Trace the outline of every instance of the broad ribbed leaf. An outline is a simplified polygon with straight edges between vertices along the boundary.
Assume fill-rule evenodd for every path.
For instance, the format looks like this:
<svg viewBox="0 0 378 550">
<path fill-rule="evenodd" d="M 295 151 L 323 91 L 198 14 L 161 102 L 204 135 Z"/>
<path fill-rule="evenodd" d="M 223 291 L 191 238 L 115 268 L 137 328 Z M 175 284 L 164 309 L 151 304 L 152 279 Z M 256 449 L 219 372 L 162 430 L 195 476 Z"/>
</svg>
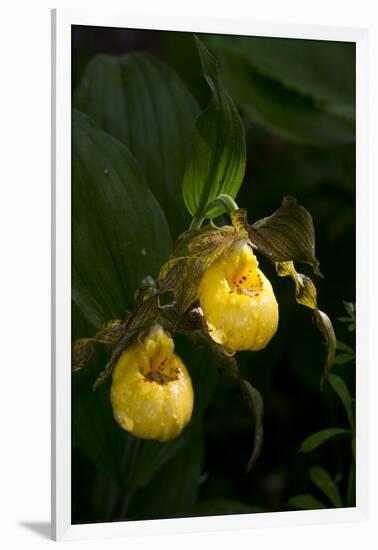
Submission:
<svg viewBox="0 0 378 550">
<path fill-rule="evenodd" d="M 274 74 L 254 65 L 254 48 L 239 47 L 238 40 L 222 37 L 211 37 L 206 40 L 211 46 L 220 60 L 226 86 L 237 104 L 247 115 L 252 121 L 285 139 L 296 143 L 321 147 L 351 143 L 355 141 L 355 132 L 353 122 L 353 114 L 354 102 L 353 98 L 346 104 L 339 104 L 330 101 L 322 100 L 315 101 L 313 97 L 301 90 L 290 88 L 278 79 Z M 354 62 L 351 61 L 347 67 L 353 79 Z M 274 61 L 278 65 L 281 59 L 279 53 Z M 316 67 L 311 68 L 316 74 Z"/>
<path fill-rule="evenodd" d="M 321 445 L 325 442 L 334 437 L 340 435 L 351 434 L 350 430 L 338 428 L 328 428 L 330 429 L 325 429 L 318 432 L 314 433 L 309 436 L 302 442 L 299 452 L 309 452 L 315 449 Z"/>
<path fill-rule="evenodd" d="M 231 47 L 242 54 L 259 73 L 281 83 L 287 88 L 313 99 L 315 105 L 353 121 L 355 112 L 355 47 L 354 43 L 325 41 L 258 37 L 233 37 Z M 219 41 L 226 42 L 223 37 L 217 37 Z"/>
<path fill-rule="evenodd" d="M 233 101 L 223 85 L 217 61 L 197 37 L 196 40 L 204 75 L 212 93 L 212 100 L 197 120 L 194 139 L 185 172 L 183 183 L 183 193 L 186 206 L 191 214 L 199 218 L 203 216 L 206 205 L 219 195 L 225 193 L 235 198 L 243 179 L 245 170 L 245 146 L 244 127 L 237 109 Z M 222 207 L 218 206 L 206 212 L 206 217 L 215 217 L 224 211 Z"/>
<path fill-rule="evenodd" d="M 310 264 L 313 268 L 315 273 L 319 275 L 319 263 L 315 255 L 315 232 L 312 217 L 306 208 L 298 204 L 295 197 L 283 197 L 281 206 L 270 216 L 259 220 L 252 225 L 248 225 L 248 230 L 251 241 L 255 244 L 258 250 L 272 261 L 279 262 L 291 261 Z"/>
<path fill-rule="evenodd" d="M 151 189 L 158 200 L 166 216 L 173 234 L 178 234 L 188 225 L 189 219 L 181 194 L 181 185 L 188 151 L 191 145 L 196 119 L 199 113 L 198 105 L 177 75 L 166 65 L 157 59 L 144 53 L 137 53 L 119 57 L 106 55 L 99 55 L 90 62 L 79 84 L 74 96 L 75 107 L 91 116 L 105 131 L 118 139 L 126 145 L 137 160 Z"/>
<path fill-rule="evenodd" d="M 343 504 L 341 498 L 338 488 L 335 482 L 324 468 L 317 466 L 310 468 L 310 475 L 311 479 L 316 486 L 326 495 L 333 505 L 335 507 L 342 507 Z"/>
<path fill-rule="evenodd" d="M 96 328 L 105 321 L 125 318 L 127 309 L 133 306 L 133 295 L 146 275 L 156 275 L 163 261 L 168 257 L 171 246 L 169 229 L 161 208 L 149 189 L 134 158 L 124 145 L 101 130 L 84 114 L 75 112 L 73 120 L 72 187 L 73 206 L 72 211 L 73 299 L 87 319 Z"/>
</svg>

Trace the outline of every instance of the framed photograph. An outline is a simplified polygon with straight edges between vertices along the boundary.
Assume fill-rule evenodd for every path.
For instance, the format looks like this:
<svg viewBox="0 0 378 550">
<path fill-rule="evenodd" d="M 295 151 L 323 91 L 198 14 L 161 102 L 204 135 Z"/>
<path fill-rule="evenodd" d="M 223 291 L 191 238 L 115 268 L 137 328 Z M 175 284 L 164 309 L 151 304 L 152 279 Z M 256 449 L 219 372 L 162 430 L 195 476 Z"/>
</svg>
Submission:
<svg viewBox="0 0 378 550">
<path fill-rule="evenodd" d="M 58 10 L 52 13 L 53 208 L 52 509 L 53 538 L 60 540 L 352 521 L 366 519 L 368 496 L 367 459 L 368 339 L 367 250 L 368 206 L 367 169 L 367 30 L 257 23 L 242 18 L 238 21 L 174 18 L 110 12 Z"/>
</svg>

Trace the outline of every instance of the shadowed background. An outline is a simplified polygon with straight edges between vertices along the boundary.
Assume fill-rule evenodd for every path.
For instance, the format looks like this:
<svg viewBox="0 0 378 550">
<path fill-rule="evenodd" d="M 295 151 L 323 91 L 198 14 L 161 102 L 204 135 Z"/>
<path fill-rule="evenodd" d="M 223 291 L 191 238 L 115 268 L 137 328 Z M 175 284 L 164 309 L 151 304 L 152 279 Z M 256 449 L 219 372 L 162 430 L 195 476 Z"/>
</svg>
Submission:
<svg viewBox="0 0 378 550">
<path fill-rule="evenodd" d="M 319 382 L 325 352 L 321 336 L 311 321 L 313 312 L 295 303 L 293 284 L 289 278 L 277 278 L 273 267 L 261 257 L 259 265 L 272 282 L 280 308 L 280 328 L 268 347 L 261 352 L 237 354 L 242 374 L 258 388 L 264 398 L 264 446 L 260 457 L 249 475 L 244 472 L 253 441 L 253 418 L 236 394 L 234 383 L 219 374 L 210 356 L 202 349 L 196 350 L 182 337 L 175 337 L 176 348 L 193 377 L 196 399 L 193 421 L 177 440 L 169 444 L 145 443 L 122 432 L 111 416 L 108 383 L 93 394 L 91 386 L 107 359 L 104 352 L 98 350 L 88 367 L 73 376 L 72 427 L 72 523 L 286 510 L 289 497 L 307 493 L 322 501 L 322 495 L 309 478 L 309 468 L 319 464 L 337 479 L 341 495 L 345 493 L 351 459 L 349 439 L 335 438 L 309 454 L 297 453 L 301 443 L 310 433 L 329 427 L 346 427 L 345 412 L 329 386 L 320 393 Z M 333 319 L 337 339 L 354 347 L 354 333 L 336 318 L 345 315 L 342 301 L 355 302 L 355 144 L 354 135 L 355 77 L 355 52 L 353 44 L 278 39 L 199 35 L 219 60 L 225 85 L 240 110 L 245 125 L 247 144 L 247 172 L 236 202 L 247 210 L 250 224 L 279 208 L 282 196 L 291 194 L 312 213 L 316 232 L 316 252 L 324 279 L 316 278 L 319 307 Z M 72 75 L 74 108 L 91 116 L 101 128 L 127 146 L 136 159 L 152 195 L 149 215 L 162 230 L 156 245 L 165 261 L 173 240 L 191 223 L 181 196 L 181 177 L 196 115 L 207 105 L 211 95 L 202 73 L 192 34 L 187 33 L 82 27 L 72 27 Z M 135 227 L 138 234 L 138 255 L 132 245 L 129 251 L 130 274 L 125 273 L 125 308 L 133 308 L 133 294 L 144 276 L 159 263 L 158 251 L 149 251 L 150 240 L 141 218 Z M 107 87 L 114 77 L 104 72 L 97 82 L 89 68 L 98 54 L 122 56 L 134 52 L 142 54 L 130 63 L 129 88 L 123 83 L 127 101 L 115 94 L 109 98 Z M 73 338 L 93 335 L 93 328 L 75 305 L 73 309 Z M 342 364 L 334 366 L 354 395 L 354 366 Z M 73 194 L 73 217 L 80 221 L 89 207 L 85 197 Z M 88 270 L 107 269 L 100 245 L 97 254 L 88 265 Z M 165 101 L 167 118 L 148 125 Z M 79 225 L 74 225 L 73 254 L 76 246 Z M 84 160 L 73 157 L 74 172 Z M 114 218 L 122 216 L 122 203 L 114 211 Z M 314 278 L 310 270 L 300 265 L 300 270 Z M 125 224 L 130 221 L 124 204 Z M 113 218 L 104 222 L 113 225 Z"/>
</svg>

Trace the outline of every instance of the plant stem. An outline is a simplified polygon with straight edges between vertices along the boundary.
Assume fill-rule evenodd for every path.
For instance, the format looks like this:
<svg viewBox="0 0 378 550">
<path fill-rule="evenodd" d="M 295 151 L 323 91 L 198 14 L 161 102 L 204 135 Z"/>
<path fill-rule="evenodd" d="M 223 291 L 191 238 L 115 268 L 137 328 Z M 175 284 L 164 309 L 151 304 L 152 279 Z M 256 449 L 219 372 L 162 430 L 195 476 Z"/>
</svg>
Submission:
<svg viewBox="0 0 378 550">
<path fill-rule="evenodd" d="M 205 219 L 204 217 L 193 217 L 189 229 L 193 229 L 195 230 L 200 229 L 201 226 Z"/>
<path fill-rule="evenodd" d="M 214 200 L 207 204 L 200 216 L 196 217 L 196 216 L 193 217 L 191 222 L 190 229 L 194 229 L 196 230 L 200 228 L 205 219 L 209 217 L 209 213 L 215 208 L 219 208 L 223 209 L 218 215 L 225 212 L 230 216 L 234 211 L 239 209 L 238 205 L 232 197 L 226 194 L 221 194 L 214 199 Z"/>
<path fill-rule="evenodd" d="M 207 205 L 204 211 L 205 216 L 215 208 L 220 206 L 229 215 L 233 212 L 239 208 L 237 204 L 234 199 L 230 196 L 226 194 L 221 194 L 217 197 Z"/>
</svg>

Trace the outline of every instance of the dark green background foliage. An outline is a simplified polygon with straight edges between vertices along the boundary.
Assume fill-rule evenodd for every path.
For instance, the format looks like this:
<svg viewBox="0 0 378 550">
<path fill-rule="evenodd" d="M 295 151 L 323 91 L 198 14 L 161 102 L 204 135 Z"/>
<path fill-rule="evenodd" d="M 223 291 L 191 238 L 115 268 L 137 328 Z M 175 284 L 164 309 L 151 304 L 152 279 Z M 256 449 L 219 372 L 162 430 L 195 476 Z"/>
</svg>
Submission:
<svg viewBox="0 0 378 550">
<path fill-rule="evenodd" d="M 72 397 L 72 517 L 73 523 L 285 510 L 293 496 L 312 494 L 313 501 L 292 500 L 292 507 L 316 507 L 323 498 L 321 486 L 328 480 L 320 466 L 336 479 L 341 493 L 346 495 L 351 458 L 350 438 L 339 435 L 307 454 L 297 452 L 303 440 L 312 433 L 328 428 L 348 428 L 345 412 L 329 383 L 320 393 L 319 380 L 325 353 L 320 334 L 311 321 L 312 311 L 295 303 L 292 280 L 276 276 L 273 266 L 260 257 L 260 266 L 272 282 L 280 307 L 280 328 L 268 347 L 262 352 L 237 354 L 243 376 L 259 389 L 264 399 L 264 443 L 261 455 L 249 475 L 244 470 L 251 450 L 253 421 L 245 405 L 239 400 L 232 380 L 220 375 L 207 351 L 194 348 L 184 337 L 175 337 L 176 349 L 191 372 L 196 396 L 192 422 L 177 439 L 169 443 L 140 441 L 122 431 L 113 419 L 109 399 L 109 381 L 94 393 L 91 386 L 108 359 L 105 352 L 98 349 L 87 367 L 73 376 Z M 175 239 L 191 222 L 182 197 L 182 177 L 198 114 L 208 105 L 212 95 L 203 75 L 193 35 L 185 33 L 80 27 L 73 27 L 72 38 L 74 133 L 72 165 L 73 175 L 73 339 L 93 335 L 101 321 L 123 318 L 134 307 L 133 296 L 145 275 L 156 276 Z M 250 224 L 278 209 L 283 195 L 292 195 L 312 213 L 316 231 L 316 251 L 324 279 L 317 278 L 318 304 L 333 319 L 337 338 L 354 348 L 354 332 L 336 318 L 345 315 L 342 301 L 355 302 L 355 142 L 354 138 L 355 78 L 355 50 L 353 44 L 278 39 L 199 35 L 219 61 L 223 83 L 238 108 L 246 131 L 247 171 L 236 202 L 247 210 Z M 353 397 L 355 389 L 354 363 L 339 361 L 333 372 L 342 376 Z M 337 496 L 330 494 L 331 505 L 341 505 Z M 349 488 L 348 505 L 353 505 L 353 491 Z M 303 265 L 300 270 L 312 275 Z"/>
</svg>

